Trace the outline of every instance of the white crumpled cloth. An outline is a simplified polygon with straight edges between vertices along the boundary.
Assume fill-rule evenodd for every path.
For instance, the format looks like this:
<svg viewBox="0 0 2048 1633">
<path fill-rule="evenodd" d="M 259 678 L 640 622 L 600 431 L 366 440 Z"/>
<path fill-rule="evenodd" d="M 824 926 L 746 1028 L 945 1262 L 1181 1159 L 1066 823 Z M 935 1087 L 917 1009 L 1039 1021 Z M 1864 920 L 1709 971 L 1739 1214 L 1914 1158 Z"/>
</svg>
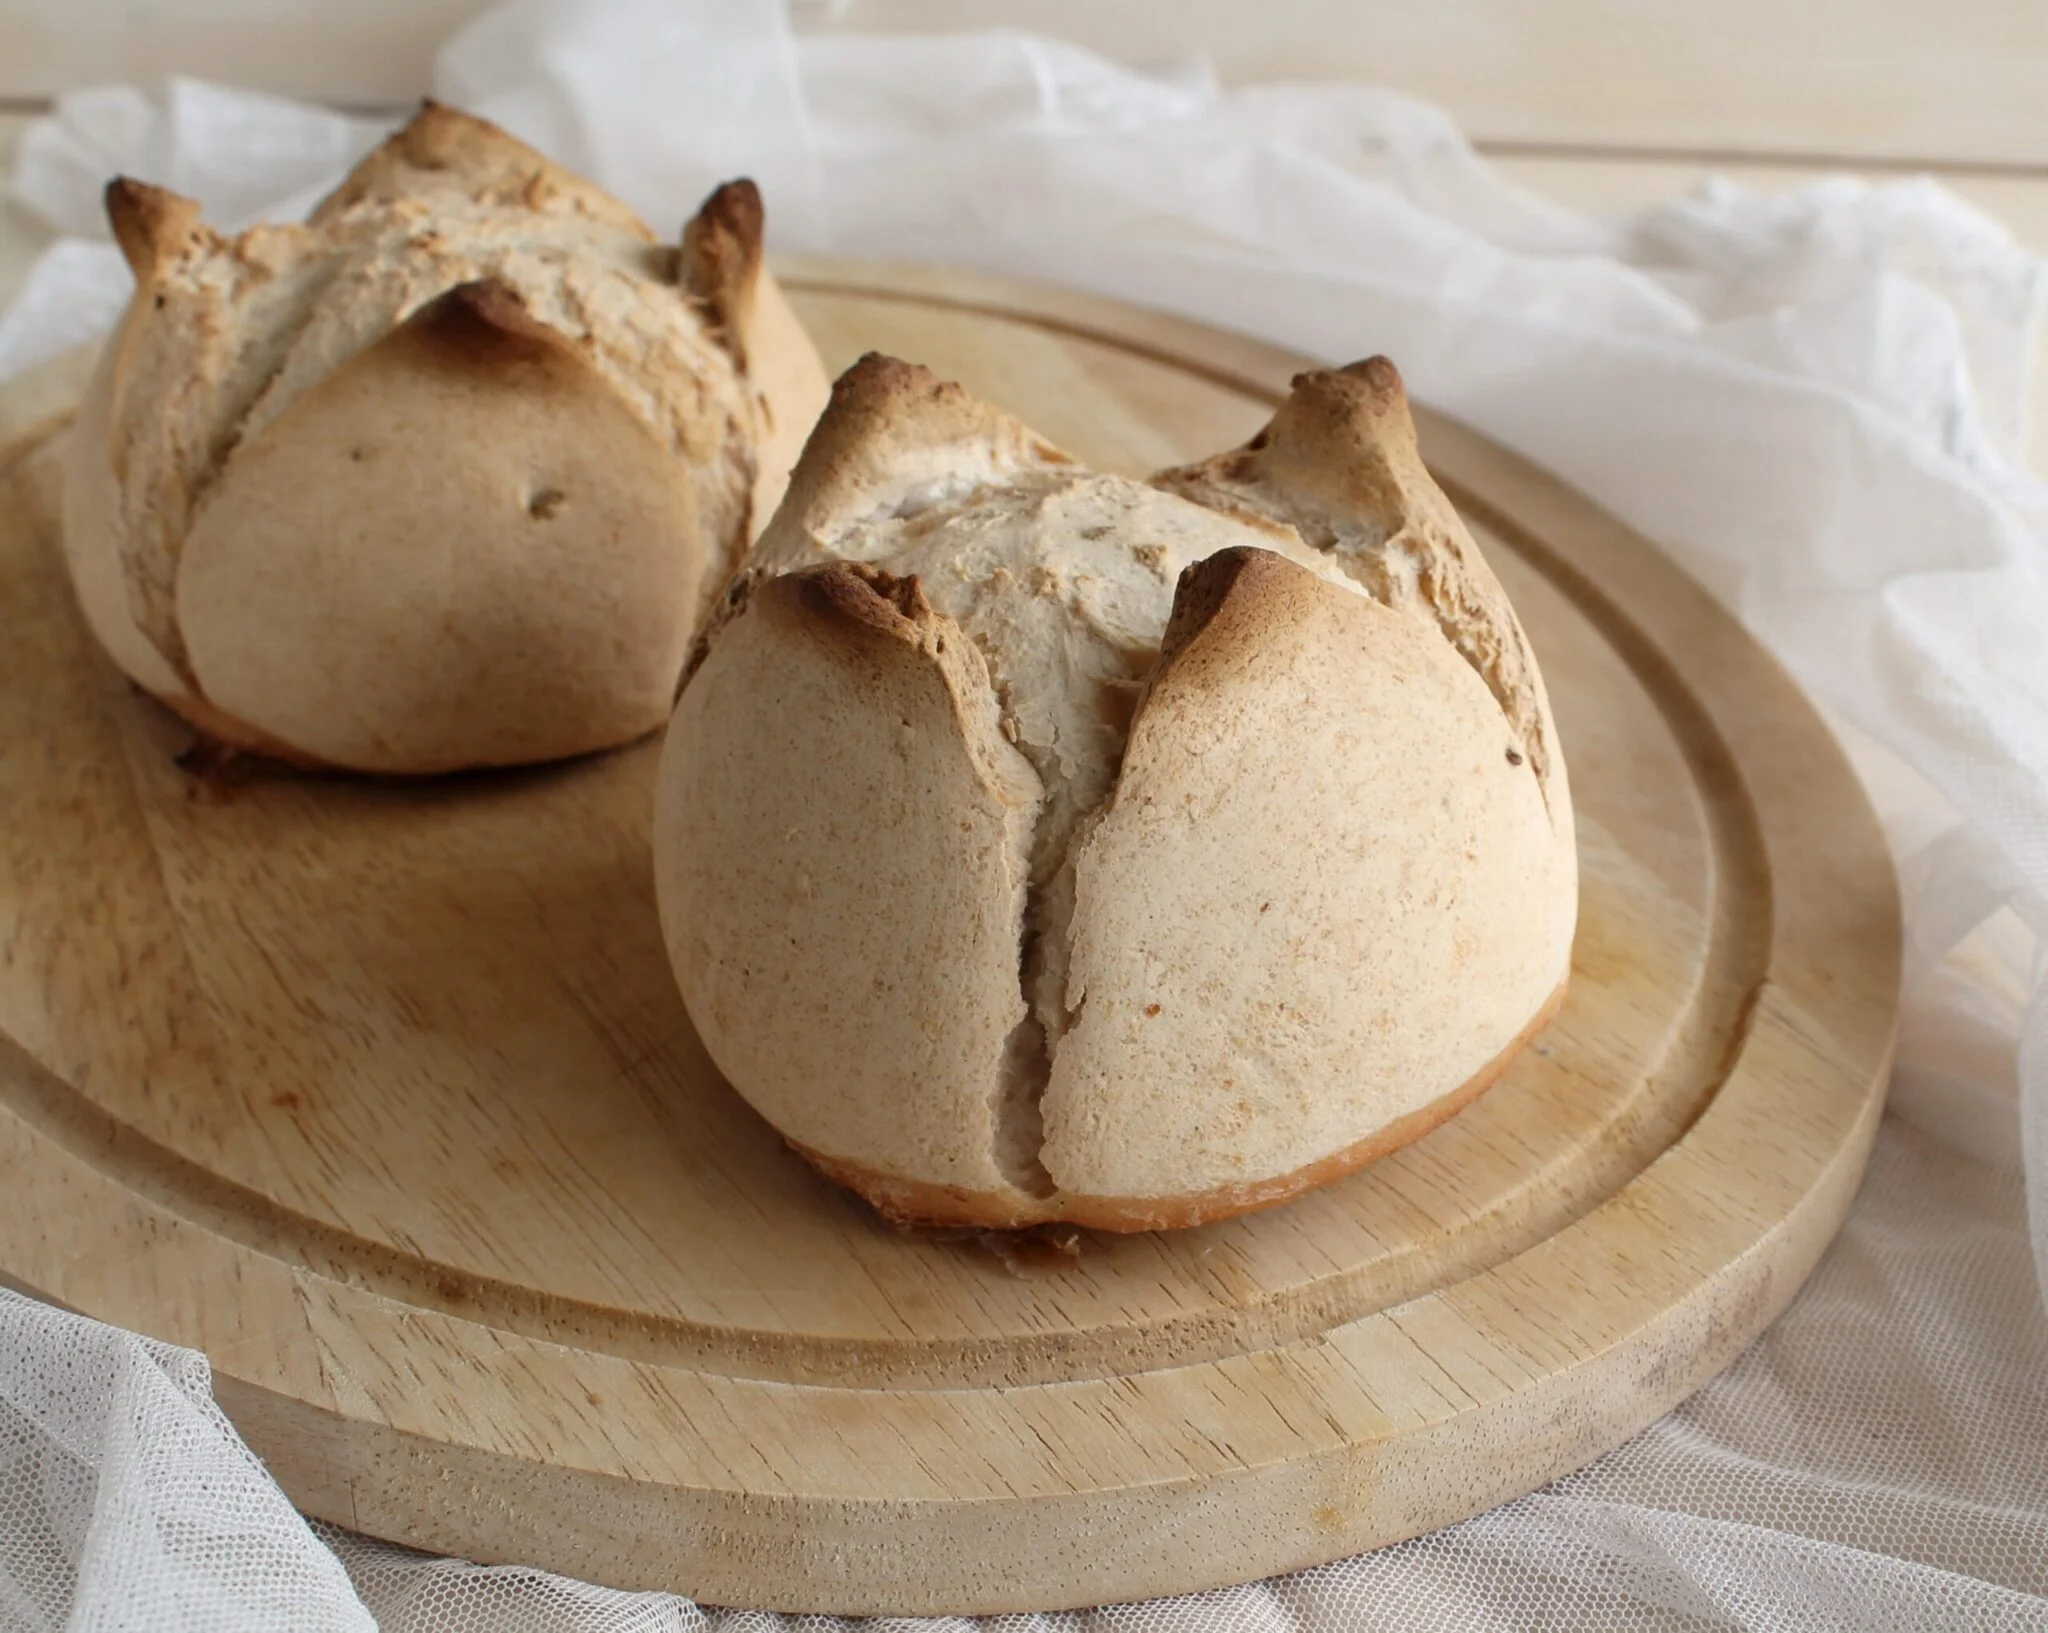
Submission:
<svg viewBox="0 0 2048 1633">
<path fill-rule="evenodd" d="M 1928 1627 L 2048 1628 L 2048 1021 L 2034 947 L 2048 920 L 2048 490 L 2019 467 L 2026 371 L 2048 276 L 1999 226 L 1930 182 L 1825 182 L 1774 198 L 1720 182 L 1636 216 L 1594 220 L 1550 207 L 1502 181 L 1435 110 L 1368 87 L 1218 89 L 1204 70 L 1142 77 L 1058 42 L 1017 34 L 792 37 L 774 0 L 513 0 L 448 43 L 435 93 L 494 118 L 674 226 L 725 176 L 760 179 L 779 247 L 988 266 L 1171 308 L 1335 361 L 1388 351 L 1418 395 L 1550 467 L 1647 534 L 1723 597 L 1845 726 L 1900 859 L 1910 925 L 1901 1062 L 1868 1180 L 1843 1235 L 1792 1308 L 1731 1371 L 1634 1442 L 1544 1492 L 1402 1547 L 1244 1589 L 1047 1619 L 1064 1629 Z M 0 1293 L 0 1626 L 442 1629 L 766 1627 L 765 1617 L 420 1556 L 298 1519 L 212 1404 L 203 1359 Z M 117 169 L 199 195 L 223 224 L 296 211 L 380 133 L 381 123 L 190 83 L 75 93 L 23 139 L 14 190 L 64 232 L 0 322 L 0 377 L 92 337 L 125 300 L 129 279 L 100 226 L 98 188 Z"/>
</svg>

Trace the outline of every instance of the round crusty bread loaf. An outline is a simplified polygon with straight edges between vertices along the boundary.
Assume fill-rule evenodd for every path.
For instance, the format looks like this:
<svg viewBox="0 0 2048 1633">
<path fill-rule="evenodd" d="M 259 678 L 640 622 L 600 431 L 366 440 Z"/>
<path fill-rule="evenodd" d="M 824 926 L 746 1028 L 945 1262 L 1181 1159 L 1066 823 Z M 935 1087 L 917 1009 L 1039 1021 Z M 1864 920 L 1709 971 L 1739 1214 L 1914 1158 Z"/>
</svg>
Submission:
<svg viewBox="0 0 2048 1633">
<path fill-rule="evenodd" d="M 871 356 L 841 379 L 774 517 L 705 632 L 671 724 L 659 775 L 654 848 L 663 929 L 683 996 L 710 1055 L 739 1092 L 821 1169 L 903 1220 L 1007 1226 L 1059 1219 L 1115 1230 L 1184 1226 L 1280 1202 L 1416 1138 L 1483 1088 L 1562 1000 L 1577 909 L 1569 790 L 1540 676 L 1505 596 L 1419 457 L 1398 374 L 1384 359 L 1302 376 L 1271 424 L 1242 449 L 1142 482 L 1085 471 L 1013 420 L 916 368 Z"/>
<path fill-rule="evenodd" d="M 315 764 L 402 774 L 537 761 L 599 749 L 638 737 L 665 720 L 698 617 L 774 504 L 829 387 L 815 352 L 761 263 L 762 207 L 751 182 L 725 185 L 668 247 L 626 207 L 483 121 L 431 104 L 369 157 L 304 222 L 225 235 L 203 226 L 196 203 L 123 178 L 107 189 L 110 222 L 138 280 L 132 306 L 104 351 L 68 447 L 64 527 L 68 561 L 88 623 L 128 675 L 224 744 Z"/>
</svg>

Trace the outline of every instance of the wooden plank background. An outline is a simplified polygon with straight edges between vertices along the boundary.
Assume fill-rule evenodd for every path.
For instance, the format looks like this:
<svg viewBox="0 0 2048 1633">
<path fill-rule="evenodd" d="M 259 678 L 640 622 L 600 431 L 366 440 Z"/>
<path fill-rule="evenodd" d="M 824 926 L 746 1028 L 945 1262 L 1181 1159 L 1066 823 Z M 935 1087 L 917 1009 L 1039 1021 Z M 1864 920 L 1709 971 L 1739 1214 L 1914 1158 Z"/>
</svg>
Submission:
<svg viewBox="0 0 2048 1633">
<path fill-rule="evenodd" d="M 939 29 L 1011 25 L 1052 32 L 1137 63 L 1211 57 L 1227 80 L 1373 79 L 1444 104 L 1481 141 L 1559 152 L 1589 145 L 1680 153 L 1955 164 L 2048 173 L 2048 5 L 2039 0 L 1798 0 L 1718 0 L 1712 5 L 1656 5 L 1630 0 L 1444 0 L 1423 6 L 1380 0 L 1117 0 L 793 0 L 799 28 L 836 30 Z M 0 98 L 37 98 L 74 84 L 176 71 L 360 104 L 406 100 L 424 88 L 434 45 L 485 5 L 479 0 L 15 0 L 0 10 Z"/>
<path fill-rule="evenodd" d="M 1939 6 L 1894 0 L 1721 0 L 1716 5 L 1651 5 L 1634 0 L 1448 0 L 1420 8 L 1373 0 L 1117 0 L 789 0 L 800 30 L 875 30 L 1018 26 L 1062 35 L 1134 63 L 1156 66 L 1206 55 L 1225 80 L 1368 79 L 1441 103 L 1510 177 L 1573 208 L 1631 209 L 1685 190 L 1713 171 L 1775 191 L 1839 170 L 1876 177 L 1927 172 L 1998 217 L 2033 251 L 2048 256 L 2048 0 L 1948 0 Z M 28 117 L 58 91 L 84 84 L 185 73 L 359 106 L 399 106 L 426 88 L 435 45 L 486 5 L 481 0 L 13 0 L 0 6 L 0 161 Z M 0 202 L 0 299 L 10 292 L 44 234 L 20 208 Z M 2032 464 L 2048 473 L 2048 371 L 2037 366 Z"/>
</svg>

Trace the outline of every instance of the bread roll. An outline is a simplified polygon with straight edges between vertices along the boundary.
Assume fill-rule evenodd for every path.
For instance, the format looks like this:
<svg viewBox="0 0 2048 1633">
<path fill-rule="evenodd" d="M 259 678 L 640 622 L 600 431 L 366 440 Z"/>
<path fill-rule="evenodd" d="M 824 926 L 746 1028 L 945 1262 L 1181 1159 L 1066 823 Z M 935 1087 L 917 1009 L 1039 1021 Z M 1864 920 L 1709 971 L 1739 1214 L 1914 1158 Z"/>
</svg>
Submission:
<svg viewBox="0 0 2048 1633">
<path fill-rule="evenodd" d="M 642 735 L 665 720 L 698 617 L 773 504 L 828 388 L 820 363 L 761 262 L 762 211 L 751 182 L 719 188 L 676 246 L 663 246 L 631 210 L 484 122 L 432 104 L 362 163 L 303 223 L 216 233 L 191 201 L 123 178 L 107 189 L 110 222 L 138 280 L 134 302 L 102 355 L 70 443 L 65 490 L 65 547 L 82 606 L 95 635 L 129 675 L 223 744 L 315 764 L 402 774 L 537 761 L 603 748 Z"/>
<path fill-rule="evenodd" d="M 817 1166 L 901 1220 L 1005 1227 L 1058 1219 L 1117 1231 L 1192 1225 L 1281 1202 L 1411 1141 L 1476 1095 L 1559 1005 L 1577 912 L 1569 789 L 1540 675 L 1501 588 L 1420 460 L 1398 373 L 1384 358 L 1302 377 L 1272 422 L 1242 449 L 1142 482 L 1087 471 L 1013 420 L 916 368 L 871 356 L 840 380 L 783 500 L 707 630 L 672 720 L 660 767 L 654 849 L 664 936 L 683 996 L 708 1052 L 737 1090 Z"/>
</svg>

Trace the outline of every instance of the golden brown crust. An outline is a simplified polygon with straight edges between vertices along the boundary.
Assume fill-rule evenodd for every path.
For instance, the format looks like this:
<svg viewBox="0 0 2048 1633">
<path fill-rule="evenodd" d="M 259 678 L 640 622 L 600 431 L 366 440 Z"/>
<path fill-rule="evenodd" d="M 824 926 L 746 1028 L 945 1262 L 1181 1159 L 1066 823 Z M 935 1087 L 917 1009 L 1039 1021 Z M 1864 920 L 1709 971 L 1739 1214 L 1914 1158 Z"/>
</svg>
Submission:
<svg viewBox="0 0 2048 1633">
<path fill-rule="evenodd" d="M 1050 1206 L 1017 1191 L 1008 1195 L 900 1178 L 860 1164 L 831 1158 L 786 1135 L 783 1141 L 825 1178 L 861 1196 L 884 1218 L 899 1226 L 921 1228 L 978 1227 L 988 1229 L 1017 1229 L 1053 1222 L 1065 1217 Z"/>
<path fill-rule="evenodd" d="M 804 557 L 809 536 L 834 530 L 867 509 L 888 502 L 902 484 L 925 474 L 935 479 L 993 472 L 1027 463 L 1069 465 L 1069 457 L 1007 414 L 920 366 L 871 351 L 839 376 L 790 476 L 786 499 L 769 533 L 764 536 L 756 559 L 772 567 L 788 567 Z"/>
<path fill-rule="evenodd" d="M 1421 457 L 1400 371 L 1382 355 L 1340 369 L 1304 371 L 1269 424 L 1241 448 L 1153 476 L 1154 484 L 1229 515 L 1288 523 L 1385 606 L 1424 611 L 1486 683 L 1516 734 L 1548 802 L 1554 798 L 1552 768 L 1560 763 L 1539 673 L 1506 596 L 1450 502 L 1431 478 Z"/>
<path fill-rule="evenodd" d="M 1567 977 L 1510 1044 L 1459 1087 L 1310 1165 L 1273 1178 L 1176 1197 L 1102 1197 L 1063 1192 L 1042 1200 L 922 1183 L 824 1155 L 792 1139 L 786 1142 L 829 1179 L 859 1193 L 893 1223 L 921 1226 L 971 1226 L 1006 1229 L 1058 1221 L 1093 1229 L 1123 1233 L 1184 1228 L 1220 1221 L 1273 1207 L 1342 1178 L 1418 1140 L 1478 1098 L 1562 1009 L 1569 982 Z"/>
<path fill-rule="evenodd" d="M 425 305 L 403 325 L 429 336 L 457 354 L 486 367 L 501 361 L 511 352 L 524 353 L 534 344 L 549 345 L 585 358 L 591 348 L 574 344 L 570 339 L 535 319 L 521 293 L 500 279 L 486 278 L 459 285 Z"/>
<path fill-rule="evenodd" d="M 1148 694 L 1171 670 L 1185 669 L 1197 641 L 1229 604 L 1252 609 L 1247 617 L 1293 619 L 1308 586 L 1318 582 L 1306 569 L 1276 553 L 1254 546 L 1233 546 L 1202 559 L 1183 571 L 1176 583 L 1173 604 L 1148 685 Z M 1144 715 L 1142 699 L 1134 715 L 1134 723 Z"/>
<path fill-rule="evenodd" d="M 866 468 L 878 451 L 907 440 L 935 446 L 1001 434 L 1017 422 L 925 368 L 878 352 L 868 352 L 834 381 L 829 400 L 792 478 L 792 490 L 810 486 L 850 468 Z"/>
<path fill-rule="evenodd" d="M 716 335 L 742 369 L 747 367 L 755 304 L 763 264 L 764 213 L 759 190 L 751 180 L 743 178 L 719 186 L 684 228 L 680 259 L 681 281 L 686 290 L 704 304 Z"/>
<path fill-rule="evenodd" d="M 932 607 L 915 575 L 897 576 L 869 563 L 834 561 L 783 575 L 753 579 L 736 597 L 728 596 L 720 627 L 750 606 L 815 642 L 845 644 L 864 675 L 880 674 L 877 646 L 909 649 L 938 670 L 951 703 L 950 729 L 957 732 L 984 788 L 1004 806 L 1033 803 L 1039 790 L 1019 787 L 1015 772 L 1002 769 L 1012 750 L 1001 730 L 984 657 L 954 621 Z"/>
<path fill-rule="evenodd" d="M 812 688 L 805 746 L 758 757 L 750 742 L 765 726 L 727 679 L 718 717 L 690 705 L 741 627 L 729 612 L 707 668 L 684 694 L 665 765 L 694 765 L 690 811 L 657 838 L 681 884 L 664 888 L 665 921 L 688 1005 L 731 1080 L 820 1170 L 904 1221 L 995 1229 L 1058 1221 L 1125 1232 L 1196 1224 L 1276 1204 L 1411 1142 L 1478 1094 L 1554 1009 L 1568 965 L 1571 839 L 1541 798 L 1485 666 L 1519 630 L 1504 597 L 1417 462 L 1398 375 L 1382 361 L 1313 377 L 1253 444 L 1161 483 L 1174 497 L 1072 472 L 1019 422 L 918 367 L 872 354 L 845 374 L 728 606 L 773 611 L 790 665 L 831 653 L 853 686 Z M 1027 867 L 989 870 L 980 899 L 922 915 L 960 933 L 942 956 L 912 951 L 892 974 L 935 984 L 906 1022 L 887 1004 L 801 1025 L 759 992 L 869 992 L 873 862 L 903 869 L 902 900 L 925 900 L 930 852 L 901 837 L 905 793 L 880 777 L 931 730 L 925 716 L 872 702 L 909 649 L 948 662 L 955 630 L 982 661 L 950 687 L 959 734 L 972 754 L 986 737 L 1035 772 Z M 779 863 L 767 882 L 801 869 L 805 890 L 783 919 L 757 885 L 725 933 L 705 928 L 766 826 L 795 833 L 782 814 L 730 821 L 719 788 L 812 786 L 830 752 L 860 740 L 864 757 L 821 785 L 863 788 L 834 811 L 832 854 Z M 1005 952 L 1015 923 L 1015 966 L 980 960 L 1003 1032 L 998 1058 L 966 1051 L 986 1089 L 960 1103 L 952 1062 L 907 1063 L 919 1026 L 947 1024 L 960 943 Z M 1062 571 L 1085 566 L 1113 607 L 1009 627 L 1054 599 Z M 1073 769 L 1098 719 L 1117 726 L 1103 776 L 1069 799 Z M 1492 1063 L 1455 1088 L 1450 1074 L 1490 1055 Z M 1242 509 L 1257 529 L 1215 520 L 1216 509 Z M 1251 1076 L 1233 1080 L 1235 1051 L 1257 1057 Z M 826 917 L 816 951 L 787 954 Z M 779 678 L 766 661 L 749 676 L 756 691 Z M 1075 649 L 1101 630 L 1107 654 Z"/>
<path fill-rule="evenodd" d="M 1029 763 L 1005 737 L 989 673 L 977 648 L 908 575 L 834 563 L 756 580 L 680 698 L 662 752 L 655 804 L 653 862 L 665 943 L 688 1009 L 710 1057 L 768 1121 L 836 1151 L 887 1163 L 900 1151 L 918 1151 L 931 1181 L 998 1190 L 1006 1177 L 993 1157 L 990 1091 L 1020 1009 L 1016 967 L 1028 849 L 1041 789 Z M 847 809 L 889 812 L 887 834 L 847 822 Z"/>
<path fill-rule="evenodd" d="M 1324 417 L 1338 424 L 1384 426 L 1385 432 L 1406 448 L 1415 446 L 1416 435 L 1403 380 L 1396 365 L 1385 355 L 1376 355 L 1336 369 L 1306 371 L 1290 381 L 1295 401 L 1308 416 Z"/>
<path fill-rule="evenodd" d="M 470 197 L 539 209 L 556 202 L 652 242 L 656 235 L 643 219 L 618 200 L 486 120 L 427 99 L 415 116 L 358 163 L 340 185 L 316 206 L 307 219 L 315 227 L 368 201 L 389 203 L 418 193 L 422 180 L 441 172 L 457 179 Z"/>
<path fill-rule="evenodd" d="M 483 278 L 447 291 L 312 384 L 271 427 L 242 445 L 178 552 L 176 609 L 197 693 L 220 712 L 327 763 L 371 772 L 426 772 L 544 760 L 630 740 L 664 719 L 686 645 L 699 568 L 685 547 L 695 532 L 687 469 L 668 454 L 578 347 L 530 315 L 513 287 Z"/>
<path fill-rule="evenodd" d="M 149 280 L 165 262 L 175 257 L 201 229 L 202 207 L 198 202 L 156 186 L 118 175 L 104 189 L 104 205 L 112 234 L 139 283 Z"/>
<path fill-rule="evenodd" d="M 493 123 L 426 97 L 414 117 L 385 144 L 417 168 L 482 171 L 511 164 L 524 168 L 550 166 L 552 162 Z"/>
<path fill-rule="evenodd" d="M 816 570 L 791 576 L 809 610 L 829 619 L 842 619 L 912 645 L 918 644 L 934 614 L 915 576 L 897 577 L 867 563 L 834 562 Z"/>
<path fill-rule="evenodd" d="M 950 429 L 985 424 L 978 414 L 994 414 L 927 370 L 878 353 L 865 354 L 833 383 L 827 406 L 813 428 L 789 482 L 787 508 L 799 517 L 795 530 L 801 535 L 807 517 L 815 521 L 873 476 L 875 439 L 908 425 L 915 431 L 931 413 Z M 732 572 L 704 614 L 677 688 L 679 696 L 698 670 L 722 631 L 745 611 L 755 593 L 783 577 L 791 562 L 768 565 L 745 565 Z M 961 412 L 961 405 L 980 412 L 972 416 Z M 863 575 L 870 569 L 858 567 L 847 569 Z M 819 569 L 799 568 L 798 575 Z"/>
</svg>

